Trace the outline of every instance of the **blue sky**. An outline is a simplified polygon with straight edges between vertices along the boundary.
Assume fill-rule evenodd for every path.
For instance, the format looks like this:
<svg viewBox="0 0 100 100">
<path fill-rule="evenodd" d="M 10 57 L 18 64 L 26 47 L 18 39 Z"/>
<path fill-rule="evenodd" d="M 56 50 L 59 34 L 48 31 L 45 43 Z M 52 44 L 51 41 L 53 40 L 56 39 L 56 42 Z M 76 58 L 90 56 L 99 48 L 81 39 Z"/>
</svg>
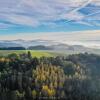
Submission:
<svg viewBox="0 0 100 100">
<path fill-rule="evenodd" d="M 94 30 L 100 30 L 100 0 L 0 0 L 0 38 L 1 40 L 3 35 L 3 39 L 7 39 L 4 37 L 9 36 L 13 36 L 19 35 L 19 39 L 20 37 L 20 33 L 21 35 L 28 34 L 33 35 L 46 33 L 49 34 L 54 34 L 54 32 L 66 32 L 66 34 L 69 32 L 81 31 Z"/>
<path fill-rule="evenodd" d="M 59 31 L 72 31 L 91 30 L 95 30 L 100 29 L 100 1 L 98 0 L 0 0 L 0 33 L 15 33 L 19 32 L 24 33 L 28 31 L 29 32 L 34 32 Z"/>
</svg>

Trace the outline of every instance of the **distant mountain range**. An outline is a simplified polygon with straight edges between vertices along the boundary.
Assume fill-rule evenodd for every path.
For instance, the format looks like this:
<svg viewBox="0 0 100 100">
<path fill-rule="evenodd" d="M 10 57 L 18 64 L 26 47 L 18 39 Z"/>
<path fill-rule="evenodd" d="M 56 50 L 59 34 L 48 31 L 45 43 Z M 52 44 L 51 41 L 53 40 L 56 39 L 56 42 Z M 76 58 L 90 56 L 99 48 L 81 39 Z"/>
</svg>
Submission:
<svg viewBox="0 0 100 100">
<path fill-rule="evenodd" d="M 40 39 L 34 40 L 28 40 L 30 41 L 24 40 L 19 39 L 17 40 L 1 40 L 0 43 L 0 47 L 16 47 L 21 46 L 27 48 L 31 46 L 43 45 L 48 46 L 46 45 L 51 45 L 60 44 L 57 42 L 46 40 L 38 40 Z"/>
<path fill-rule="evenodd" d="M 99 51 L 100 51 L 99 49 L 88 48 L 81 45 L 70 45 L 57 42 L 48 40 L 32 40 L 28 41 L 19 39 L 17 40 L 1 40 L 0 43 L 0 47 L 2 51 L 4 49 L 5 50 L 9 49 L 8 50 L 12 49 L 10 50 L 14 49 L 15 51 L 17 49 L 18 50 L 22 49 L 25 50 L 23 49 L 34 50 L 48 50 L 58 52 L 56 51 L 63 52 L 94 52 L 92 53 Z"/>
</svg>

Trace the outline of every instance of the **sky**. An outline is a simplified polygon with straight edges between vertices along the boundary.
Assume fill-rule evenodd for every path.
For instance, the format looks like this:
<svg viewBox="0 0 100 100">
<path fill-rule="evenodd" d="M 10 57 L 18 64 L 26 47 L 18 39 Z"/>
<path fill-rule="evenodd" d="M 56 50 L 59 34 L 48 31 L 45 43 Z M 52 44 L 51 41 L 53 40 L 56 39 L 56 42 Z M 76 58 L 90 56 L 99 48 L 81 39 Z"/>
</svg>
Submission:
<svg viewBox="0 0 100 100">
<path fill-rule="evenodd" d="M 81 36 L 80 38 L 79 36 L 84 33 L 84 36 L 87 37 L 89 32 L 89 34 L 91 34 L 92 30 L 95 37 L 95 40 L 97 39 L 98 41 L 98 37 L 97 33 L 100 34 L 99 29 L 100 31 L 100 0 L 0 0 L 0 40 L 5 39 L 23 39 L 23 38 L 27 39 L 31 39 L 35 37 L 39 38 L 51 35 L 51 39 L 56 33 L 56 36 L 60 37 L 59 36 L 64 33 L 66 37 L 66 42 L 68 39 L 68 34 L 70 34 L 70 41 L 74 41 L 74 39 L 73 37 L 78 35 L 74 35 L 77 34 L 79 35 L 77 39 L 80 41 Z M 88 40 L 93 40 L 94 38 L 92 35 L 89 35 Z M 55 40 L 57 39 L 59 38 L 55 38 Z M 61 39 L 62 41 L 65 39 Z"/>
</svg>

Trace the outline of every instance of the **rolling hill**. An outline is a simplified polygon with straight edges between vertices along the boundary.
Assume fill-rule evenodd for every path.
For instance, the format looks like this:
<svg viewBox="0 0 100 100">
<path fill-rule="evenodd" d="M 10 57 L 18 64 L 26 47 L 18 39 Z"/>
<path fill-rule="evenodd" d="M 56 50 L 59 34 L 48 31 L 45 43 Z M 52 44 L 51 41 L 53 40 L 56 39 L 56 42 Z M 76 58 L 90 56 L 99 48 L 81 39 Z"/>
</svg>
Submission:
<svg viewBox="0 0 100 100">
<path fill-rule="evenodd" d="M 19 39 L 17 40 L 8 40 L 0 41 L 0 49 L 3 50 L 25 50 L 23 49 L 32 50 L 44 50 L 57 52 L 70 53 L 83 53 L 81 52 L 95 53 L 100 54 L 100 49 L 91 48 L 85 47 L 81 45 L 70 45 L 58 42 L 47 40 L 30 40 L 28 41 Z"/>
</svg>

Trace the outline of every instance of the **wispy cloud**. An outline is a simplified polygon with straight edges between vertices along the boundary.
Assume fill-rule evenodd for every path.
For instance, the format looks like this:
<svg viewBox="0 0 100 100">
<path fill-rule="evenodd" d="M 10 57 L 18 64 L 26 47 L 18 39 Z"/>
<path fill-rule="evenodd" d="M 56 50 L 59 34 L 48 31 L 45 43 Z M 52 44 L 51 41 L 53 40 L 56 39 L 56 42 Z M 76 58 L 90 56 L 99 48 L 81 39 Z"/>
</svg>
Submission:
<svg viewBox="0 0 100 100">
<path fill-rule="evenodd" d="M 66 23 L 70 21 L 72 22 L 81 24 L 89 26 L 91 25 L 100 26 L 100 0 L 0 0 L 0 22 L 1 20 L 5 22 L 5 21 L 9 23 L 21 25 L 23 26 L 27 26 L 36 27 L 40 25 L 45 25 L 54 26 L 58 25 L 59 26 L 55 21 L 64 20 Z M 1 28 L 1 24 L 0 26 Z M 11 25 L 10 27 L 12 27 Z"/>
</svg>

